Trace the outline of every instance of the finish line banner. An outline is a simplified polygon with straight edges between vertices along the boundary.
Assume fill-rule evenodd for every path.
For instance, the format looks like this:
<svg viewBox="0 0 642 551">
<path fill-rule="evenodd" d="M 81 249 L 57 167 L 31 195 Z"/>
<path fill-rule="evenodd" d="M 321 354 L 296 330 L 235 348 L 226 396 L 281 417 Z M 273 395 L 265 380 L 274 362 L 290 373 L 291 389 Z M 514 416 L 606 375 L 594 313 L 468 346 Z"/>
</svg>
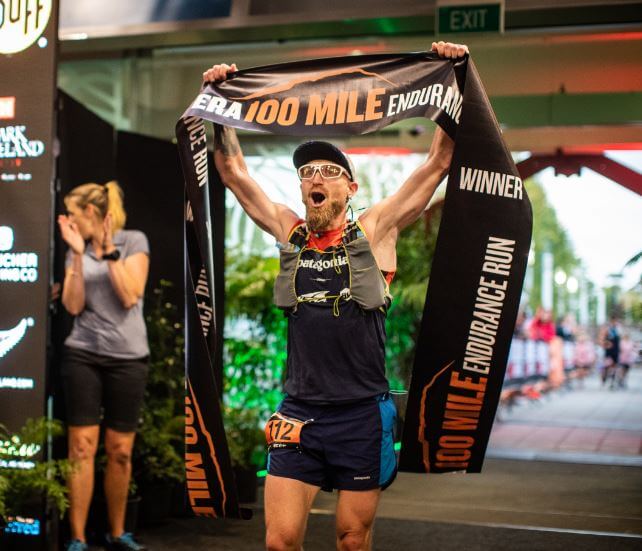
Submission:
<svg viewBox="0 0 642 551">
<path fill-rule="evenodd" d="M 208 204 L 188 189 L 202 189 L 208 186 L 207 155 L 202 119 L 231 127 L 307 138 L 372 132 L 402 119 L 421 117 L 433 119 L 455 142 L 445 202 L 432 268 L 408 400 L 399 469 L 414 472 L 480 472 L 500 393 L 525 273 L 532 229 L 532 214 L 527 194 L 508 150 L 471 58 L 454 61 L 423 53 L 320 59 L 244 70 L 231 74 L 224 83 L 206 83 L 177 124 L 178 143 L 192 209 L 204 212 Z M 203 419 L 215 445 L 228 452 L 220 418 Z M 194 216 L 194 228 L 199 244 L 211 243 L 210 224 Z M 210 363 L 187 363 L 188 378 L 213 370 Z"/>
<path fill-rule="evenodd" d="M 190 151 L 188 158 L 181 154 L 181 162 L 185 178 L 186 191 L 185 210 L 185 282 L 186 362 L 185 429 L 185 461 L 187 494 L 192 511 L 198 516 L 239 518 L 250 519 L 253 511 L 240 508 L 223 423 L 218 389 L 214 375 L 213 361 L 216 341 L 216 329 L 214 307 L 214 279 L 209 191 L 207 177 L 207 154 L 205 129 L 203 120 L 192 118 L 187 125 L 176 127 L 180 144 L 186 144 Z"/>
</svg>

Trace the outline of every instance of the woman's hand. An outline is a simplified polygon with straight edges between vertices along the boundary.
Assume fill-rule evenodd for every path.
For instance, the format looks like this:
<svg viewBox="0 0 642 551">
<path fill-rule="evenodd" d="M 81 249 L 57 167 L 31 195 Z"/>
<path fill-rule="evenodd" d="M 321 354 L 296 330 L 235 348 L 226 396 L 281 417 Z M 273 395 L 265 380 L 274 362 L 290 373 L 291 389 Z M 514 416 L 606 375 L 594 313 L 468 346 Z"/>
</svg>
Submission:
<svg viewBox="0 0 642 551">
<path fill-rule="evenodd" d="M 115 250 L 115 247 L 113 241 L 113 219 L 111 213 L 107 213 L 107 214 L 103 220 L 103 240 L 102 244 L 103 248 L 103 254 L 109 254 Z"/>
<path fill-rule="evenodd" d="M 76 224 L 72 222 L 66 215 L 58 215 L 58 225 L 59 225 L 63 240 L 67 243 L 74 253 L 81 255 L 84 253 L 85 247 L 85 241 L 80 233 Z"/>
</svg>

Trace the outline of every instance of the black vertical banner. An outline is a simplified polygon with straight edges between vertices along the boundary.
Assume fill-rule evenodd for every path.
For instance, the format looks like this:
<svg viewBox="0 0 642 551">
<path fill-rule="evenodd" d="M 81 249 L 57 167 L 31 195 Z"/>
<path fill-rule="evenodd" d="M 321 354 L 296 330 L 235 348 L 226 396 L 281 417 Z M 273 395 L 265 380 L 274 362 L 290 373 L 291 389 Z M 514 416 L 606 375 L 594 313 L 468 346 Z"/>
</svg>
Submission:
<svg viewBox="0 0 642 551">
<path fill-rule="evenodd" d="M 463 108 L 449 174 L 446 196 L 431 273 L 422 323 L 418 340 L 405 420 L 399 469 L 414 472 L 480 472 L 502 387 L 513 330 L 518 310 L 531 240 L 532 214 L 529 200 L 473 63 L 469 62 L 466 69 Z"/>
<path fill-rule="evenodd" d="M 419 472 L 477 472 L 481 469 L 505 371 L 512 332 L 517 313 L 531 237 L 532 215 L 529 201 L 471 58 L 444 60 L 433 53 L 421 52 L 310 60 L 243 70 L 230 74 L 228 80 L 218 84 L 206 83 L 178 123 L 177 133 L 187 187 L 208 186 L 206 166 L 196 159 L 194 142 L 201 139 L 201 131 L 191 132 L 204 119 L 223 125 L 250 130 L 305 137 L 368 133 L 403 119 L 422 117 L 433 119 L 455 142 L 445 205 L 431 275 L 409 395 L 400 460 L 400 470 Z M 220 418 L 211 418 L 212 427 L 221 428 Z M 205 246 L 206 234 L 198 234 L 200 246 Z M 200 369 L 195 363 L 187 369 Z M 204 221 L 197 227 L 208 228 Z"/>
<path fill-rule="evenodd" d="M 44 1 L 14 3 L 14 13 L 10 16 L 8 2 L 0 10 L 0 107 L 0 422 L 12 430 L 19 428 L 27 417 L 38 417 L 44 414 L 44 383 L 46 356 L 53 164 L 52 146 L 53 138 L 57 27 L 57 2 Z"/>
<path fill-rule="evenodd" d="M 28 418 L 42 417 L 45 413 L 45 385 L 48 327 L 49 275 L 52 215 L 54 104 L 56 76 L 58 3 L 54 0 L 35 0 L 19 2 L 0 2 L 0 423 L 11 433 L 20 428 Z M 0 460 L 0 468 L 31 469 L 42 456 L 40 450 L 26 450 L 16 446 L 9 449 Z M 42 516 L 38 518 L 15 518 L 8 523 L 5 532 L 25 535 L 26 541 L 42 535 L 44 528 Z"/>
<path fill-rule="evenodd" d="M 214 361 L 217 340 L 214 295 L 213 245 L 208 182 L 208 156 L 204 123 L 196 117 L 178 121 L 177 135 L 181 142 L 188 144 L 189 151 L 180 150 L 186 186 L 185 217 L 185 283 L 186 287 L 185 306 L 186 332 L 185 460 L 188 498 L 193 512 L 200 516 L 214 517 L 249 518 L 252 511 L 239 508 L 237 494 L 221 414 L 220 394 L 214 374 Z"/>
</svg>

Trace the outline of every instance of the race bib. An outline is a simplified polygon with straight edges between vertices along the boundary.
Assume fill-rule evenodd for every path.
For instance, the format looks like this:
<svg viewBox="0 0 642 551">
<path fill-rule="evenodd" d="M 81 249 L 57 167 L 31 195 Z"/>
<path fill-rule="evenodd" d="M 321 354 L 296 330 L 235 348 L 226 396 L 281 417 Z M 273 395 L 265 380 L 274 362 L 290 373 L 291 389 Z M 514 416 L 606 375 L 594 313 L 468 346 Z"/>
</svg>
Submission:
<svg viewBox="0 0 642 551">
<path fill-rule="evenodd" d="M 266 439 L 269 449 L 291 447 L 297 447 L 300 445 L 301 431 L 306 422 L 284 416 L 277 411 L 269 419 L 265 427 L 265 431 Z"/>
</svg>

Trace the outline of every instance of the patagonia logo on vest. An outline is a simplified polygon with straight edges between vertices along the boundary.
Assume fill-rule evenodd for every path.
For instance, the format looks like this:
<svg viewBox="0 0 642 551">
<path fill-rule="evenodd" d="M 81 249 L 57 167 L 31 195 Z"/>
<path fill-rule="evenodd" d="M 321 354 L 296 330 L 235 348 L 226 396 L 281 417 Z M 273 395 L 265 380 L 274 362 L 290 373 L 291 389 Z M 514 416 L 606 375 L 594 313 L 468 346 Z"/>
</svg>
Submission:
<svg viewBox="0 0 642 551">
<path fill-rule="evenodd" d="M 298 264 L 298 268 L 302 268 L 315 270 L 320 272 L 326 269 L 334 267 L 340 267 L 348 264 L 348 259 L 345 255 L 327 260 L 299 259 Z"/>
</svg>

